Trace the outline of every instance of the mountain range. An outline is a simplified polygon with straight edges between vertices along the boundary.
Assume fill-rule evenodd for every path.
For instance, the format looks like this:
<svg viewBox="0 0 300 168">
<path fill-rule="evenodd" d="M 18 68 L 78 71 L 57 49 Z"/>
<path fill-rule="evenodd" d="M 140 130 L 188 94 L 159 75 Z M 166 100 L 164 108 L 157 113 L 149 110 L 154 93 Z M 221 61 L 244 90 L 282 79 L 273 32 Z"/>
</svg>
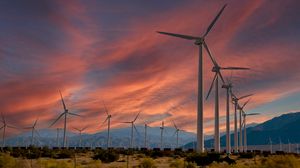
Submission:
<svg viewBox="0 0 300 168">
<path fill-rule="evenodd" d="M 271 138 L 273 144 L 284 143 L 300 143 L 300 125 L 300 112 L 296 112 L 282 115 L 271 119 L 260 124 L 248 124 L 247 131 L 247 139 L 248 145 L 264 145 L 269 144 Z M 118 147 L 128 147 L 130 142 L 130 135 L 131 127 L 125 128 L 117 128 L 111 130 L 111 146 Z M 82 134 L 82 146 L 88 146 L 86 147 L 97 146 L 104 147 L 106 144 L 107 131 L 104 131 L 93 134 Z M 50 129 L 39 130 L 40 137 L 35 139 L 35 145 L 44 146 L 57 146 L 57 134 L 56 130 Z M 179 136 L 179 145 L 185 148 L 194 148 L 195 146 L 196 135 L 193 133 L 184 131 L 180 131 Z M 31 132 L 27 132 L 7 139 L 7 145 L 12 146 L 21 145 L 26 146 L 30 144 Z M 148 127 L 147 131 L 148 133 L 148 146 L 154 148 L 160 146 L 160 127 Z M 164 147 L 175 147 L 176 143 L 175 128 L 169 127 L 165 127 L 163 141 Z M 135 136 L 134 141 L 135 147 L 144 147 L 144 127 L 138 124 L 137 128 L 138 132 L 134 132 Z M 80 138 L 78 134 L 79 133 L 69 132 L 67 133 L 68 141 L 68 146 L 78 146 Z M 205 147 L 211 147 L 213 143 L 213 136 L 206 136 Z M 225 146 L 226 135 L 222 132 L 221 141 L 221 146 Z M 62 143 L 62 130 L 60 133 L 59 141 L 60 147 Z M 231 143 L 233 146 L 233 133 L 231 133 Z"/>
</svg>

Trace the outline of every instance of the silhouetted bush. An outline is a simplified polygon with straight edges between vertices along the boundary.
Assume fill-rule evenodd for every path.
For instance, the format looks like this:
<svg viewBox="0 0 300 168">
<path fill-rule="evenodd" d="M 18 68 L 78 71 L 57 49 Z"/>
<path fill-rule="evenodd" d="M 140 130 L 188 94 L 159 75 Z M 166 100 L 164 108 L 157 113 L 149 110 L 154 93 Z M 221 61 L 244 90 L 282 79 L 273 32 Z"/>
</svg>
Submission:
<svg viewBox="0 0 300 168">
<path fill-rule="evenodd" d="M 106 151 L 102 150 L 104 151 L 100 150 L 102 151 L 96 151 L 94 154 L 93 159 L 96 160 L 100 160 L 105 163 L 108 163 L 116 161 L 119 159 L 119 154 L 114 151 L 108 151 L 104 150 Z"/>
<path fill-rule="evenodd" d="M 229 165 L 234 164 L 236 164 L 236 162 L 233 158 L 232 160 L 229 156 L 227 156 L 221 160 L 223 161 L 229 164 Z"/>
<path fill-rule="evenodd" d="M 186 161 L 190 162 L 194 162 L 195 163 L 199 166 L 203 166 L 208 165 L 215 161 L 218 162 L 222 161 L 220 155 L 221 154 L 215 153 L 202 154 L 196 153 L 192 153 L 190 154 L 186 157 Z"/>
<path fill-rule="evenodd" d="M 239 158 L 245 158 L 250 159 L 254 157 L 254 153 L 240 153 Z"/>
</svg>

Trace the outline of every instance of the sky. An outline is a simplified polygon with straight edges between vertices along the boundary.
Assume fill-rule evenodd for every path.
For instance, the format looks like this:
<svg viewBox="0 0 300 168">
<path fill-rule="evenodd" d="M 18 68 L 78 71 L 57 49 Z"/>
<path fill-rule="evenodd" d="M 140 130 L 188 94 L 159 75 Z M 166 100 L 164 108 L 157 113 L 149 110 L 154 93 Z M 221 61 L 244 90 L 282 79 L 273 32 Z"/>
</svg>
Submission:
<svg viewBox="0 0 300 168">
<path fill-rule="evenodd" d="M 217 62 L 222 66 L 235 66 L 250 67 L 250 71 L 222 71 L 223 76 L 233 82 L 233 90 L 238 96 L 254 94 L 245 109 L 247 113 L 259 112 L 260 116 L 251 116 L 246 120 L 250 123 L 259 123 L 286 113 L 300 111 L 300 87 L 300 50 L 300 2 L 296 0 L 275 0 L 271 1 L 257 0 L 248 1 L 220 0 L 209 1 L 201 0 L 182 1 L 178 0 L 109 0 L 63 0 L 2 0 L 0 6 L 0 106 L 7 123 L 21 128 L 30 126 L 38 119 L 37 129 L 47 128 L 64 111 L 58 90 L 62 92 L 66 105 L 70 112 L 82 115 L 82 117 L 72 116 L 68 117 L 68 129 L 88 127 L 87 132 L 92 133 L 104 130 L 106 126 L 102 124 L 106 117 L 104 103 L 112 117 L 112 128 L 128 127 L 120 122 L 133 120 L 136 114 L 141 111 L 137 124 L 149 123 L 150 126 L 159 126 L 163 119 L 167 126 L 172 126 L 172 120 L 183 130 L 196 132 L 196 112 L 198 53 L 197 46 L 191 41 L 160 35 L 155 31 L 164 31 L 199 36 L 203 34 L 214 17 L 224 4 L 228 4 L 222 15 L 206 38 L 206 42 Z M 214 108 L 213 94 L 205 101 L 204 116 L 205 134 L 211 134 L 213 130 Z M 204 51 L 204 86 L 206 94 L 213 78 L 212 63 Z M 220 88 L 220 121 L 221 131 L 225 131 L 225 90 Z M 9 134 L 16 134 L 25 131 L 9 129 Z M 50 128 L 62 127 L 64 122 L 60 121 Z"/>
</svg>

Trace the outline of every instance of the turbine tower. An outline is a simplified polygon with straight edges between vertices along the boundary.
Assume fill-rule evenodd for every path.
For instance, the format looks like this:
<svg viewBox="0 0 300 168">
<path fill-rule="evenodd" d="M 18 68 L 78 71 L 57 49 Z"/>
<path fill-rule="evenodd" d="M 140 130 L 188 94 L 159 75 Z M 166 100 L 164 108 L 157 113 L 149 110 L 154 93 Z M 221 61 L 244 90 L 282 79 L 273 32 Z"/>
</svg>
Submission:
<svg viewBox="0 0 300 168">
<path fill-rule="evenodd" d="M 31 144 L 33 147 L 34 143 L 34 134 L 35 132 L 38 136 L 39 135 L 38 131 L 35 129 L 38 119 L 36 119 L 34 123 L 31 127 L 26 127 L 23 129 L 31 129 L 32 134 L 31 137 Z"/>
<path fill-rule="evenodd" d="M 161 132 L 160 143 L 160 148 L 163 149 L 163 137 L 164 125 L 164 121 L 162 121 L 162 124 L 160 128 Z"/>
<path fill-rule="evenodd" d="M 174 129 L 175 128 L 176 129 L 173 136 L 176 134 L 176 148 L 180 147 L 178 146 L 179 138 L 179 131 L 183 131 L 181 130 L 180 130 L 177 126 L 173 120 Z"/>
<path fill-rule="evenodd" d="M 237 67 L 221 67 L 212 56 L 208 48 L 208 54 L 214 66 L 213 66 L 212 70 L 215 74 L 212 82 L 207 95 L 206 97 L 206 101 L 207 100 L 211 92 L 214 85 L 215 83 L 215 127 L 214 132 L 215 130 L 214 137 L 214 148 L 216 152 L 220 152 L 220 141 L 219 122 L 219 78 L 221 79 L 222 83 L 223 86 L 225 83 L 224 79 L 221 73 L 221 70 L 249 70 L 249 68 Z M 228 110 L 229 112 L 229 109 Z"/>
<path fill-rule="evenodd" d="M 82 132 L 88 128 L 86 127 L 80 129 L 78 128 L 72 128 L 78 131 L 79 133 L 80 138 L 79 143 L 79 147 L 82 147 Z"/>
<path fill-rule="evenodd" d="M 230 79 L 230 82 L 228 79 L 227 83 L 222 85 L 222 88 L 226 89 L 226 150 L 227 154 L 230 154 L 231 152 L 231 146 L 230 129 L 230 96 L 232 91 L 232 87 L 233 87 Z"/>
<path fill-rule="evenodd" d="M 231 90 L 232 101 L 234 105 L 234 152 L 237 153 L 238 151 L 238 133 L 237 129 L 238 131 L 237 124 L 237 111 L 239 106 L 238 101 L 239 103 L 239 100 L 246 98 L 253 95 L 253 94 L 246 95 L 241 97 L 237 97 Z M 242 121 L 241 117 L 241 113 L 240 116 L 240 129 L 241 127 L 241 119 Z M 241 141 L 240 142 L 241 144 Z"/>
<path fill-rule="evenodd" d="M 148 147 L 147 142 L 147 131 L 148 125 L 145 121 L 144 126 L 144 148 L 147 148 Z"/>
<path fill-rule="evenodd" d="M 198 78 L 198 94 L 197 113 L 197 151 L 202 153 L 203 151 L 204 153 L 204 141 L 203 122 L 203 53 L 202 48 L 204 47 L 208 52 L 208 48 L 205 39 L 208 34 L 224 10 L 227 5 L 228 4 L 225 4 L 212 21 L 208 27 L 205 33 L 200 37 L 193 36 L 187 35 L 177 34 L 165 32 L 158 31 L 158 33 L 175 37 L 182 38 L 187 40 L 191 40 L 196 41 L 193 43 L 199 47 L 199 61 Z"/>
<path fill-rule="evenodd" d="M 270 149 L 270 153 L 272 154 L 273 153 L 273 149 L 272 142 L 271 138 L 269 136 Z"/>
<path fill-rule="evenodd" d="M 64 110 L 64 112 L 59 115 L 59 116 L 49 127 L 53 126 L 63 115 L 64 117 L 64 126 L 63 141 L 63 145 L 64 149 L 66 147 L 66 143 L 67 139 L 66 138 L 67 122 L 67 116 L 70 115 L 78 116 L 82 117 L 80 115 L 73 113 L 69 112 L 67 108 L 66 107 L 63 97 L 60 91 L 59 90 L 60 95 Z"/>
<path fill-rule="evenodd" d="M 134 133 L 133 129 L 135 129 L 135 130 L 138 134 L 137 128 L 136 130 L 135 124 L 134 124 L 137 119 L 139 116 L 141 112 L 139 112 L 134 119 L 134 120 L 127 122 L 121 122 L 124 123 L 131 124 L 131 137 L 130 144 L 130 148 L 133 148 L 133 143 Z"/>
<path fill-rule="evenodd" d="M 104 122 L 103 123 L 103 124 L 107 122 L 107 150 L 110 146 L 110 122 L 112 115 L 108 113 L 108 110 L 103 100 L 103 105 L 105 109 L 105 111 L 107 116 Z"/>
<path fill-rule="evenodd" d="M 3 129 L 2 139 L 2 143 L 1 150 L 2 148 L 2 151 L 5 146 L 5 140 L 6 128 L 11 128 L 18 129 L 16 127 L 9 125 L 8 125 L 2 112 L 1 111 L 2 122 L 3 124 L 1 128 L 0 129 L 0 130 Z"/>
</svg>

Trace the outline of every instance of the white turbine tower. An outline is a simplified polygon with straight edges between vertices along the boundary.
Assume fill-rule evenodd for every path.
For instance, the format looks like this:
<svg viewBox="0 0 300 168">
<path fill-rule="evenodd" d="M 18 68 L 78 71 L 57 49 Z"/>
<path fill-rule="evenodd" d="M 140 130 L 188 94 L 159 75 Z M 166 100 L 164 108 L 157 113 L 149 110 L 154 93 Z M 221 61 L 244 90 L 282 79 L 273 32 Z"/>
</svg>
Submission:
<svg viewBox="0 0 300 168">
<path fill-rule="evenodd" d="M 34 143 L 34 133 L 36 133 L 39 137 L 39 134 L 37 130 L 36 131 L 36 126 L 38 119 L 36 119 L 34 123 L 31 127 L 26 127 L 23 129 L 31 129 L 32 134 L 31 137 L 31 144 L 33 147 Z"/>
<path fill-rule="evenodd" d="M 227 83 L 222 85 L 222 88 L 226 89 L 226 150 L 227 154 L 230 154 L 231 152 L 231 145 L 230 128 L 230 96 L 232 91 L 232 87 L 233 87 L 230 79 L 229 81 L 228 79 Z"/>
<path fill-rule="evenodd" d="M 80 116 L 80 115 L 72 113 L 70 113 L 66 107 L 65 103 L 63 99 L 63 97 L 60 91 L 59 90 L 60 95 L 64 110 L 64 112 L 59 115 L 59 116 L 49 127 L 53 126 L 63 115 L 64 117 L 64 126 L 63 141 L 63 145 L 64 149 L 66 147 L 66 143 L 67 139 L 66 139 L 67 123 L 67 116 L 69 115 Z"/>
<path fill-rule="evenodd" d="M 238 144 L 239 144 L 238 140 L 238 136 L 237 119 L 237 111 L 239 106 L 238 104 L 239 100 L 246 98 L 253 95 L 254 94 L 244 95 L 246 96 L 237 97 L 231 90 L 232 101 L 234 105 L 234 152 L 237 153 L 238 151 Z M 241 124 L 242 116 L 240 112 L 240 129 L 241 131 L 241 126 L 242 122 Z M 240 141 L 240 145 L 242 142 L 243 141 Z"/>
<path fill-rule="evenodd" d="M 134 120 L 127 122 L 121 122 L 124 123 L 131 124 L 131 137 L 130 144 L 130 148 L 133 148 L 133 145 L 134 131 L 133 132 L 134 128 L 137 133 L 139 132 L 137 130 L 134 123 L 137 119 L 141 112 L 139 112 L 134 119 Z"/>
<path fill-rule="evenodd" d="M 212 21 L 208 27 L 206 31 L 203 36 L 200 37 L 187 35 L 177 34 L 165 32 L 158 31 L 158 33 L 171 36 L 182 38 L 187 40 L 191 40 L 196 41 L 193 43 L 199 47 L 199 61 L 198 78 L 198 95 L 197 114 L 197 151 L 200 152 L 204 152 L 204 141 L 203 122 L 203 54 L 202 49 L 203 45 L 204 47 L 208 52 L 208 48 L 205 39 L 208 34 L 222 13 L 225 8 L 227 4 L 225 4 Z"/>
<path fill-rule="evenodd" d="M 79 142 L 79 147 L 82 147 L 82 132 L 88 128 L 86 127 L 80 129 L 78 128 L 72 128 L 78 131 L 79 133 L 80 138 L 79 136 L 80 139 Z"/>
<path fill-rule="evenodd" d="M 162 124 L 160 128 L 161 132 L 160 143 L 160 148 L 163 149 L 163 139 L 164 125 L 164 121 L 162 121 Z"/>
<path fill-rule="evenodd" d="M 177 127 L 177 126 L 174 121 L 172 121 L 175 129 L 175 131 L 173 135 L 173 137 L 176 133 L 176 148 L 180 147 L 179 146 L 179 142 L 178 144 L 179 140 L 179 131 L 183 131 L 181 130 Z"/>
<path fill-rule="evenodd" d="M 212 56 L 208 48 L 208 54 L 214 66 L 213 66 L 212 70 L 215 74 L 212 82 L 207 95 L 206 97 L 206 101 L 207 100 L 211 92 L 214 85 L 215 83 L 215 127 L 214 132 L 215 130 L 214 137 L 214 148 L 216 152 L 220 152 L 220 141 L 219 122 L 219 76 L 222 82 L 222 85 L 226 84 L 225 83 L 224 79 L 221 73 L 221 70 L 249 70 L 249 68 L 237 67 L 221 67 L 217 62 Z M 229 110 L 228 108 L 228 110 L 227 113 Z"/>
<path fill-rule="evenodd" d="M 2 144 L 1 148 L 2 150 L 5 146 L 5 140 L 6 130 L 7 128 L 11 128 L 18 129 L 16 127 L 9 125 L 8 125 L 2 112 L 1 113 L 2 121 L 3 125 L 0 129 L 0 130 L 3 129 L 2 140 Z"/>
<path fill-rule="evenodd" d="M 106 144 L 107 150 L 110 146 L 110 124 L 112 115 L 110 114 L 109 113 L 107 108 L 103 100 L 103 105 L 105 109 L 105 111 L 107 116 L 104 122 L 103 123 L 103 124 L 107 122 L 107 146 Z"/>
</svg>

